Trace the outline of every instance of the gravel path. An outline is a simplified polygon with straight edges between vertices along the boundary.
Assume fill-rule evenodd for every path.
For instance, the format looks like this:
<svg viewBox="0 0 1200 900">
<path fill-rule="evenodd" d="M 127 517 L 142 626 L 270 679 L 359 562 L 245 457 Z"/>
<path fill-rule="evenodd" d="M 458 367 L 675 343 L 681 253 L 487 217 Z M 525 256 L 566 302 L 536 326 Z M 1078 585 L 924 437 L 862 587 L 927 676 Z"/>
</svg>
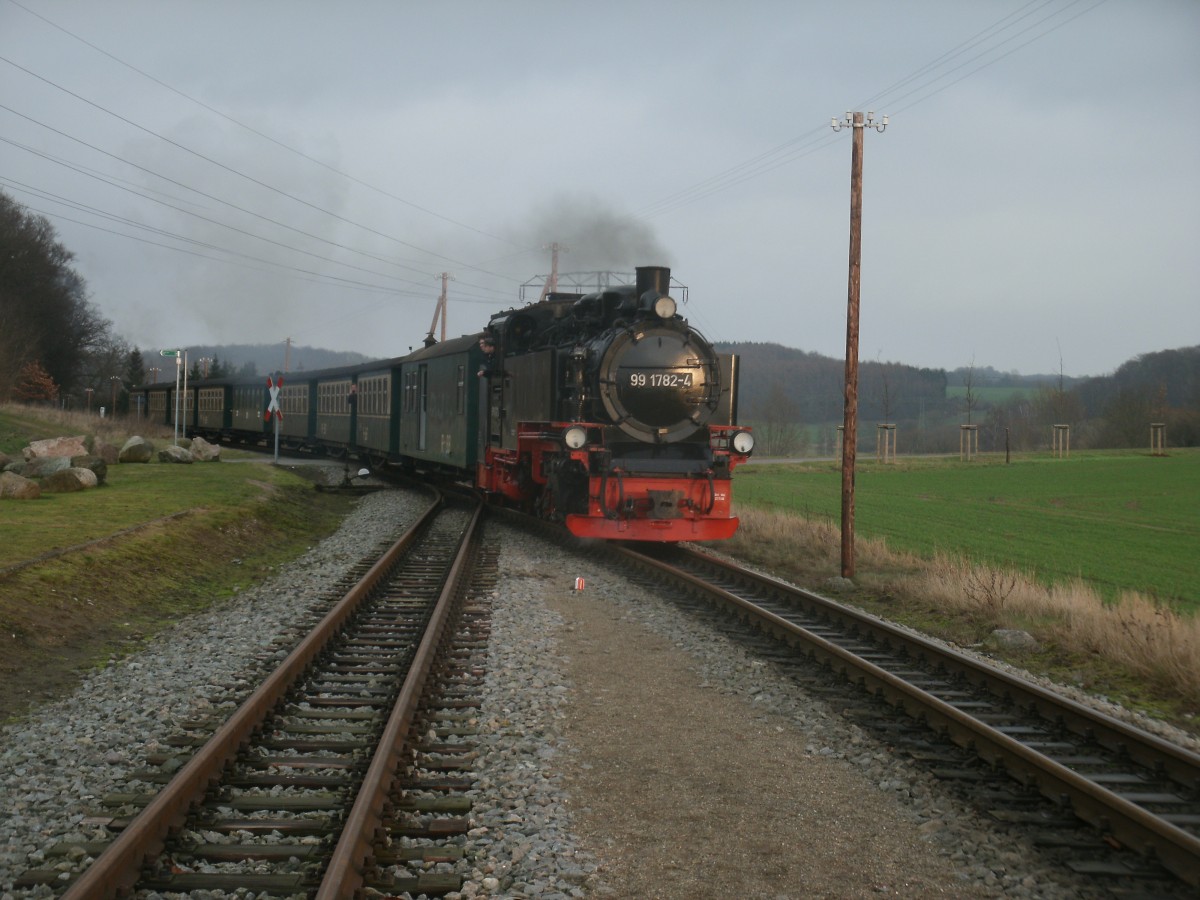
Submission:
<svg viewBox="0 0 1200 900">
<path fill-rule="evenodd" d="M 942 794 L 936 781 L 914 769 L 789 680 L 781 679 L 732 642 L 591 560 L 497 527 L 502 550 L 487 691 L 478 726 L 481 745 L 474 828 L 465 840 L 464 897 L 856 898 L 878 896 L 1064 898 L 1093 896 L 1062 872 L 1038 870 L 1035 854 Z M 48 867 L 41 852 L 54 842 L 96 839 L 78 824 L 103 794 L 119 789 L 180 722 L 223 702 L 223 688 L 329 588 L 363 552 L 415 515 L 416 502 L 391 491 L 365 496 L 341 529 L 267 584 L 173 627 L 137 655 L 89 676 L 73 695 L 0 732 L 0 899 L 54 896 L 50 889 L 15 892 L 12 879 L 24 869 Z M 584 592 L 572 591 L 576 575 L 587 579 Z"/>
</svg>

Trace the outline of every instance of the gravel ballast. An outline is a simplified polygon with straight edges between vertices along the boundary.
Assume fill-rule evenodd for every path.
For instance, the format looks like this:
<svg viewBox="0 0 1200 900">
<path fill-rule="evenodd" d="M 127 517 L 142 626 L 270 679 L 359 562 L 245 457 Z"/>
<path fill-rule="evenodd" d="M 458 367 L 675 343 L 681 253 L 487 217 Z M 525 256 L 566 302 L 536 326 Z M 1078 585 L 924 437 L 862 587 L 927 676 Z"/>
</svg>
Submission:
<svg viewBox="0 0 1200 900">
<path fill-rule="evenodd" d="M 485 696 L 479 719 L 478 784 L 463 871 L 465 897 L 984 897 L 1067 898 L 1094 895 L 1094 883 L 1073 883 L 1068 872 L 1039 866 L 1037 853 L 944 794 L 938 784 L 728 638 L 590 558 L 495 525 L 502 546 Z M 422 502 L 397 491 L 364 496 L 341 529 L 267 583 L 174 626 L 135 655 L 88 676 L 74 693 L 0 732 L 0 899 L 54 896 L 50 888 L 17 891 L 12 882 L 24 869 L 72 865 L 42 856 L 53 843 L 98 839 L 79 824 L 104 794 L 120 790 L 181 723 L 225 702 L 225 687 L 331 588 L 364 552 L 414 517 Z M 575 577 L 585 578 L 585 590 L 574 591 Z"/>
</svg>

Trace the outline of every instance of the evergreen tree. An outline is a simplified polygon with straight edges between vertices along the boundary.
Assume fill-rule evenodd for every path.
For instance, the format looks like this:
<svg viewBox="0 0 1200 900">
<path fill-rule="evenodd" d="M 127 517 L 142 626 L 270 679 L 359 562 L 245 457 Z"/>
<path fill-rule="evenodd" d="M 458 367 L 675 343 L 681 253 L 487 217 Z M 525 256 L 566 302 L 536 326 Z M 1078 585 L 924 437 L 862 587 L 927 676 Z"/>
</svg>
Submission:
<svg viewBox="0 0 1200 900">
<path fill-rule="evenodd" d="M 0 399 L 13 387 L 11 379 L 31 359 L 64 391 L 73 391 L 82 385 L 88 354 L 103 343 L 112 327 L 87 299 L 86 281 L 70 266 L 74 255 L 60 243 L 48 219 L 29 213 L 8 196 L 0 192 Z"/>
<path fill-rule="evenodd" d="M 129 352 L 125 378 L 126 382 L 132 386 L 137 386 L 145 384 L 147 375 L 143 356 L 139 348 L 136 347 Z"/>
</svg>

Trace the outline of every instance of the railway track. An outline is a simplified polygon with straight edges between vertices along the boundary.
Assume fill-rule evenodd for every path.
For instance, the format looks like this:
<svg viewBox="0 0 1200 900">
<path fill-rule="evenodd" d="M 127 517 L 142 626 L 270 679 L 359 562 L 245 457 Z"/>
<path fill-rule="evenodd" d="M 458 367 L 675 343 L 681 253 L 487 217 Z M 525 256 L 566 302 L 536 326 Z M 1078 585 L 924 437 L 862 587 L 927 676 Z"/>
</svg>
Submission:
<svg viewBox="0 0 1200 900">
<path fill-rule="evenodd" d="M 177 892 L 245 889 L 274 896 L 350 897 L 367 886 L 390 892 L 445 893 L 461 885 L 448 839 L 468 828 L 471 740 L 462 710 L 473 707 L 472 693 L 482 678 L 489 610 L 478 600 L 495 574 L 494 553 L 480 551 L 481 510 L 445 507 L 439 499 L 410 530 L 378 559 L 247 698 L 192 753 L 163 759 L 164 768 L 138 776 L 147 785 L 165 781 L 160 790 L 105 798 L 117 811 L 105 820 L 117 836 L 98 855 L 61 896 L 91 900 L 139 891 Z M 25 884 L 39 883 L 41 872 L 26 873 Z"/>
<path fill-rule="evenodd" d="M 690 594 L 782 642 L 787 649 L 776 661 L 805 657 L 855 683 L 938 736 L 937 742 L 908 741 L 910 755 L 933 766 L 941 778 L 970 778 L 989 785 L 1002 772 L 1018 787 L 1014 807 L 992 813 L 997 818 L 1058 831 L 1040 840 L 1059 847 L 1070 869 L 1111 881 L 1123 879 L 1148 884 L 1173 877 L 1194 888 L 1200 881 L 1200 755 L 947 647 L 827 599 L 707 555 L 680 548 L 625 545 L 614 550 L 654 579 L 684 586 Z M 1020 795 L 1036 793 L 1049 800 L 1056 815 L 1030 808 Z M 896 731 L 895 722 L 880 725 Z"/>
</svg>

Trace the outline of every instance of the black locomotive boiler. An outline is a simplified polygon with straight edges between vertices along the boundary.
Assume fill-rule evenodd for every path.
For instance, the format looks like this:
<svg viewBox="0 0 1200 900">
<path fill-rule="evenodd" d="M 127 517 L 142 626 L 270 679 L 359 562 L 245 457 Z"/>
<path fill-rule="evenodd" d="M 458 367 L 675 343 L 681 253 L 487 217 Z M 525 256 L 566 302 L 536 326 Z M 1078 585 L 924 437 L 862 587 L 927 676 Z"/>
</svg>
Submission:
<svg viewBox="0 0 1200 900">
<path fill-rule="evenodd" d="M 551 294 L 539 303 L 494 316 L 484 333 L 483 346 L 490 361 L 483 374 L 487 414 L 480 433 L 485 437 L 475 482 L 484 489 L 533 506 L 544 517 L 563 520 L 576 535 L 641 540 L 705 540 L 729 537 L 737 526 L 730 512 L 730 473 L 753 450 L 752 434 L 736 426 L 736 357 L 716 353 L 709 342 L 683 318 L 669 292 L 670 270 L 663 267 L 639 267 L 635 284 L 584 294 Z"/>
</svg>

